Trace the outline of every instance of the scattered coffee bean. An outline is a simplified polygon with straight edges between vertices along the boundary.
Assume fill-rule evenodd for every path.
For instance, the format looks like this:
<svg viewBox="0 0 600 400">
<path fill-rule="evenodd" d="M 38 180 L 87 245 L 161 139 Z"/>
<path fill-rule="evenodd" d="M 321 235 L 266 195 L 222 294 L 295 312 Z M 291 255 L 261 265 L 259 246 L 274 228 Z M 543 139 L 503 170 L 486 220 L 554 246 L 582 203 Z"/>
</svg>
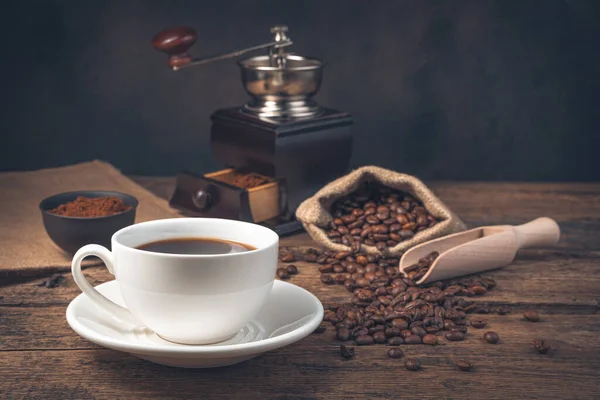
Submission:
<svg viewBox="0 0 600 400">
<path fill-rule="evenodd" d="M 437 345 L 438 343 L 438 338 L 436 335 L 432 334 L 427 334 L 423 336 L 422 339 L 423 344 L 430 345 Z"/>
<path fill-rule="evenodd" d="M 421 368 L 421 364 L 419 360 L 414 358 L 410 358 L 405 361 L 405 368 L 410 371 L 417 371 Z"/>
<path fill-rule="evenodd" d="M 446 332 L 444 336 L 449 341 L 463 341 L 465 337 L 465 334 L 459 331 L 449 331 L 451 332 Z"/>
<path fill-rule="evenodd" d="M 422 343 L 422 339 L 421 337 L 417 335 L 412 334 L 404 338 L 404 340 L 406 344 L 420 344 Z"/>
<path fill-rule="evenodd" d="M 488 331 L 483 335 L 484 340 L 491 344 L 496 344 L 498 343 L 500 339 L 498 334 L 497 333 L 492 331 Z"/>
<path fill-rule="evenodd" d="M 313 332 L 313 333 L 318 334 L 324 333 L 326 330 L 327 329 L 325 325 L 324 324 L 320 324 Z"/>
<path fill-rule="evenodd" d="M 387 354 L 389 358 L 394 358 L 394 359 L 403 357 L 404 354 L 402 350 L 398 348 L 392 348 L 387 351 Z"/>
<path fill-rule="evenodd" d="M 347 345 L 341 345 L 340 348 L 340 353 L 342 357 L 346 359 L 350 359 L 354 357 L 355 353 L 355 348 Z"/>
<path fill-rule="evenodd" d="M 287 269 L 288 274 L 293 275 L 298 274 L 299 271 L 296 265 L 292 264 L 289 264 L 286 269 Z"/>
<path fill-rule="evenodd" d="M 469 372 L 473 367 L 473 363 L 472 365 L 470 362 L 463 360 L 457 360 L 456 363 L 457 366 L 460 370 Z"/>
<path fill-rule="evenodd" d="M 483 319 L 471 319 L 470 322 L 471 326 L 475 328 L 480 329 L 484 328 L 487 324 L 487 321 Z"/>
<path fill-rule="evenodd" d="M 404 344 L 404 339 L 401 337 L 391 337 L 390 339 L 389 337 L 387 344 L 391 346 L 397 346 L 403 344 Z"/>
<path fill-rule="evenodd" d="M 523 314 L 524 318 L 529 321 L 534 322 L 538 322 L 540 319 L 539 313 L 535 311 L 529 310 L 531 311 L 525 311 Z"/>
<path fill-rule="evenodd" d="M 359 336 L 355 339 L 355 343 L 360 346 L 366 345 L 370 345 L 374 343 L 374 340 L 372 336 L 366 335 L 361 335 L 363 336 Z"/>
<path fill-rule="evenodd" d="M 289 275 L 286 268 L 282 267 L 280 268 L 278 268 L 276 272 L 277 277 L 282 280 L 287 280 L 289 277 Z"/>
<path fill-rule="evenodd" d="M 321 274 L 321 281 L 325 284 L 330 285 L 335 283 L 335 281 L 333 277 L 331 275 L 327 274 L 323 274 L 322 276 Z M 287 274 L 287 271 L 286 272 Z"/>
<path fill-rule="evenodd" d="M 350 340 L 351 336 L 350 330 L 346 327 L 339 327 L 336 332 L 336 336 L 337 340 L 342 341 L 346 341 Z"/>
<path fill-rule="evenodd" d="M 59 286 L 61 282 L 62 282 L 66 279 L 60 274 L 52 274 L 49 278 L 40 282 L 37 286 L 43 286 L 47 288 L 54 288 Z"/>
<path fill-rule="evenodd" d="M 373 334 L 373 339 L 375 343 L 377 343 L 382 344 L 387 342 L 387 337 L 386 337 L 384 332 L 377 332 Z"/>
<path fill-rule="evenodd" d="M 540 339 L 535 339 L 532 344 L 536 351 L 540 353 L 541 354 L 546 354 L 551 349 L 551 345 L 545 341 Z"/>
<path fill-rule="evenodd" d="M 411 328 L 411 332 L 415 335 L 419 336 L 420 337 L 424 337 L 427 333 L 427 331 L 421 326 L 415 326 Z"/>
<path fill-rule="evenodd" d="M 296 261 L 294 254 L 291 252 L 284 252 L 280 254 L 280 261 L 286 263 L 288 263 Z"/>
</svg>

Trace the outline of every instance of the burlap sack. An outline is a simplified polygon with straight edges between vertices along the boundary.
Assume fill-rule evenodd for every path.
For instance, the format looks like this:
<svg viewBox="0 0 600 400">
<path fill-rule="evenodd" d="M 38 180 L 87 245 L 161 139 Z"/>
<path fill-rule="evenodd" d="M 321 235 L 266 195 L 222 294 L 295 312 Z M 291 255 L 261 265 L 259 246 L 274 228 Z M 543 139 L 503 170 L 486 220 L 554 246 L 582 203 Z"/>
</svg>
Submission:
<svg viewBox="0 0 600 400">
<path fill-rule="evenodd" d="M 383 253 L 387 255 L 399 255 L 411 247 L 438 237 L 465 230 L 466 226 L 459 218 L 418 179 L 412 176 L 373 166 L 364 166 L 326 185 L 313 196 L 301 203 L 296 212 L 297 219 L 301 221 L 305 229 L 314 240 L 328 248 L 337 251 L 351 251 L 350 247 L 340 244 L 333 243 L 327 236 L 324 230 L 333 219 L 330 213 L 330 208 L 335 201 L 355 191 L 365 182 L 377 182 L 388 187 L 409 193 L 422 202 L 424 206 L 439 222 L 433 226 L 415 234 L 411 239 L 400 242 L 395 247 L 386 249 Z M 383 254 L 373 246 L 362 244 L 360 248 L 368 253 Z"/>
</svg>

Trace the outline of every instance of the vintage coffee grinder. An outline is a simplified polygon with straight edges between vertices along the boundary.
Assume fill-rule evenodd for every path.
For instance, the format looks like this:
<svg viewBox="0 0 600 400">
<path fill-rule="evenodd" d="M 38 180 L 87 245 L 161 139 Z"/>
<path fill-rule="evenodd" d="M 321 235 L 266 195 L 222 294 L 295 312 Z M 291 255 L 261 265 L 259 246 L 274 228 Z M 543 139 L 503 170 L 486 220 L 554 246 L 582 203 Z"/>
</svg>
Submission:
<svg viewBox="0 0 600 400">
<path fill-rule="evenodd" d="M 266 43 L 211 57 L 193 58 L 187 51 L 196 41 L 196 34 L 192 29 L 183 27 L 168 29 L 157 34 L 153 40 L 153 47 L 169 55 L 168 66 L 176 70 L 234 57 L 253 51 L 266 50 L 266 54 L 240 60 L 242 83 L 250 99 L 245 105 L 216 111 L 212 116 L 211 151 L 215 159 L 226 165 L 227 169 L 202 175 L 186 172 L 178 174 L 175 191 L 169 203 L 173 206 L 200 216 L 235 219 L 265 224 L 283 236 L 302 229 L 301 224 L 295 220 L 294 213 L 299 204 L 327 183 L 347 172 L 352 146 L 351 126 L 353 118 L 347 113 L 321 106 L 312 99 L 319 89 L 324 65 L 322 61 L 285 52 L 292 43 L 285 26 L 271 27 L 272 40 Z"/>
</svg>

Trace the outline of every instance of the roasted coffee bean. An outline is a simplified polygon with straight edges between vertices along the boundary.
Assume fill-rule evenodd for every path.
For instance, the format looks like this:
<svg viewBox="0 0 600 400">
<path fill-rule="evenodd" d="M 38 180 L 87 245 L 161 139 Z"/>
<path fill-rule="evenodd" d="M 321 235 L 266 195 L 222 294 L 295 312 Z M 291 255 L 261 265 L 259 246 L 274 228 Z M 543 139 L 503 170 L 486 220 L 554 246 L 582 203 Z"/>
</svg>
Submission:
<svg viewBox="0 0 600 400">
<path fill-rule="evenodd" d="M 384 332 L 385 330 L 385 326 L 383 325 L 376 325 L 369 328 L 369 335 L 373 335 L 375 333 L 380 332 Z"/>
<path fill-rule="evenodd" d="M 347 227 L 342 225 L 337 227 L 337 233 L 338 231 L 341 235 L 345 235 L 349 234 L 350 231 Z"/>
<path fill-rule="evenodd" d="M 288 274 L 293 275 L 298 274 L 298 268 L 293 264 L 289 264 L 286 269 L 287 269 Z"/>
<path fill-rule="evenodd" d="M 408 329 L 408 324 L 406 320 L 399 318 L 397 318 L 391 321 L 392 328 L 393 327 L 401 330 L 405 330 Z"/>
<path fill-rule="evenodd" d="M 377 225 L 373 226 L 373 233 L 376 234 L 386 234 L 389 232 L 389 228 L 387 225 L 381 224 L 382 225 Z"/>
<path fill-rule="evenodd" d="M 352 291 L 354 288 L 355 284 L 353 280 L 352 279 L 348 279 L 343 282 L 344 287 L 349 291 Z"/>
<path fill-rule="evenodd" d="M 379 224 L 379 220 L 376 216 L 372 215 L 370 215 L 366 217 L 366 222 L 369 224 L 374 225 Z"/>
<path fill-rule="evenodd" d="M 421 364 L 419 360 L 414 358 L 410 358 L 405 361 L 405 368 L 410 371 L 418 371 L 420 368 L 421 370 Z"/>
<path fill-rule="evenodd" d="M 292 262 L 296 261 L 294 254 L 291 252 L 285 252 L 280 255 L 280 261 L 286 263 Z"/>
<path fill-rule="evenodd" d="M 317 262 L 316 261 L 318 256 L 315 254 L 311 253 L 304 255 L 304 261 L 311 263 Z"/>
<path fill-rule="evenodd" d="M 386 343 L 387 339 L 387 338 L 384 332 L 377 332 L 372 335 L 374 342 L 377 343 L 381 344 Z"/>
<path fill-rule="evenodd" d="M 286 280 L 289 278 L 289 274 L 286 268 L 282 267 L 280 268 L 278 268 L 276 272 L 277 277 L 282 280 Z"/>
<path fill-rule="evenodd" d="M 333 265 L 333 272 L 338 273 L 340 273 L 345 272 L 345 268 L 340 264 L 337 264 Z"/>
<path fill-rule="evenodd" d="M 538 322 L 540 319 L 539 313 L 535 311 L 530 310 L 524 312 L 523 315 L 526 320 L 533 322 Z"/>
<path fill-rule="evenodd" d="M 363 335 L 355 338 L 355 343 L 360 346 L 366 345 L 370 345 L 374 343 L 374 340 L 372 336 L 367 335 Z"/>
<path fill-rule="evenodd" d="M 457 360 L 456 363 L 457 367 L 461 370 L 467 372 L 471 370 L 472 370 L 473 366 L 474 365 L 469 362 L 464 360 Z"/>
<path fill-rule="evenodd" d="M 403 357 L 404 354 L 402 350 L 398 348 L 392 348 L 387 351 L 387 354 L 390 359 L 391 358 L 395 359 Z"/>
<path fill-rule="evenodd" d="M 367 328 L 363 326 L 357 326 L 351 331 L 351 335 L 353 339 L 354 339 L 359 336 L 368 335 L 368 328 Z"/>
<path fill-rule="evenodd" d="M 342 320 L 341 323 L 349 329 L 351 329 L 355 327 L 357 323 L 355 320 L 348 317 Z"/>
<path fill-rule="evenodd" d="M 361 277 L 363 278 L 356 279 L 356 285 L 360 287 L 365 287 L 369 285 L 370 284 L 370 280 L 365 277 Z"/>
<path fill-rule="evenodd" d="M 397 346 L 405 343 L 403 338 L 398 336 L 394 336 L 394 337 L 389 338 L 387 344 L 390 346 Z"/>
<path fill-rule="evenodd" d="M 340 341 L 346 341 L 350 340 L 351 336 L 350 330 L 346 327 L 341 327 L 336 330 L 336 339 Z"/>
<path fill-rule="evenodd" d="M 449 331 L 451 332 L 447 332 L 444 334 L 445 338 L 449 341 L 463 341 L 465 337 L 465 334 L 461 332 L 457 331 Z"/>
<path fill-rule="evenodd" d="M 332 322 L 336 321 L 337 319 L 335 312 L 330 310 L 326 310 L 324 313 L 323 321 Z"/>
<path fill-rule="evenodd" d="M 551 349 L 551 345 L 545 341 L 540 339 L 537 339 L 532 342 L 532 344 L 535 349 L 535 350 L 541 354 L 546 354 Z"/>
<path fill-rule="evenodd" d="M 483 319 L 471 319 L 470 321 L 470 325 L 475 328 L 480 329 L 484 328 L 487 324 L 487 321 Z"/>
<path fill-rule="evenodd" d="M 349 346 L 345 345 L 341 345 L 340 348 L 340 353 L 342 357 L 346 359 L 350 359 L 354 357 L 355 353 L 354 347 Z"/>
<path fill-rule="evenodd" d="M 313 332 L 313 333 L 318 334 L 324 333 L 327 330 L 326 325 L 322 324 L 320 324 Z"/>
<path fill-rule="evenodd" d="M 437 345 L 438 343 L 438 338 L 436 335 L 432 334 L 427 334 L 423 336 L 422 339 L 423 344 L 430 345 Z"/>
<path fill-rule="evenodd" d="M 368 262 L 367 258 L 363 255 L 358 255 L 356 258 L 356 263 L 357 263 L 364 266 L 368 264 Z"/>
<path fill-rule="evenodd" d="M 383 251 L 387 249 L 387 244 L 385 242 L 381 241 L 375 244 L 375 246 L 379 251 Z"/>
<path fill-rule="evenodd" d="M 322 265 L 318 267 L 319 272 L 324 273 L 329 273 L 333 272 L 333 268 L 331 264 L 326 264 L 328 265 Z"/>
<path fill-rule="evenodd" d="M 405 343 L 408 344 L 420 344 L 422 343 L 422 339 L 420 336 L 412 334 L 404 338 Z"/>
<path fill-rule="evenodd" d="M 415 326 L 411 327 L 411 332 L 415 335 L 422 337 L 424 337 L 427 333 L 427 332 L 423 327 L 419 326 Z"/>
<path fill-rule="evenodd" d="M 498 334 L 497 333 L 492 331 L 488 331 L 483 335 L 484 340 L 491 344 L 496 344 L 498 343 L 500 339 Z"/>
<path fill-rule="evenodd" d="M 328 285 L 334 284 L 335 282 L 332 276 L 328 274 L 325 274 L 321 275 L 321 282 Z"/>
<path fill-rule="evenodd" d="M 393 327 L 391 328 L 386 328 L 385 330 L 385 334 L 388 338 L 393 337 L 400 337 L 401 335 L 402 330 L 398 328 L 393 328 Z"/>
<path fill-rule="evenodd" d="M 377 264 L 373 263 L 370 263 L 365 266 L 365 272 L 370 273 L 374 273 L 378 268 Z"/>
<path fill-rule="evenodd" d="M 483 295 L 487 293 L 487 289 L 486 288 L 482 286 L 476 285 L 477 286 L 472 286 L 469 290 L 476 295 Z"/>
</svg>

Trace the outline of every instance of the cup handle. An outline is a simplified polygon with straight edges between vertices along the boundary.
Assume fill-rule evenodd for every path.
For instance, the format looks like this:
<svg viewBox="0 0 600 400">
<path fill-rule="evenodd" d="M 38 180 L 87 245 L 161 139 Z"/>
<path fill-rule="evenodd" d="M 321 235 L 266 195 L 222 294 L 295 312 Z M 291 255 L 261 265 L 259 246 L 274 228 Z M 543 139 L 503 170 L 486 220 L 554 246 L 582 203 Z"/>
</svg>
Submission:
<svg viewBox="0 0 600 400">
<path fill-rule="evenodd" d="M 124 322 L 138 325 L 136 320 L 129 310 L 115 303 L 107 298 L 95 289 L 86 279 L 82 272 L 81 265 L 83 259 L 89 256 L 98 256 L 105 264 L 110 273 L 114 275 L 114 268 L 112 254 L 109 250 L 99 245 L 91 244 L 83 247 L 76 252 L 72 261 L 72 274 L 75 282 L 80 289 L 96 304 L 121 322 Z"/>
</svg>

